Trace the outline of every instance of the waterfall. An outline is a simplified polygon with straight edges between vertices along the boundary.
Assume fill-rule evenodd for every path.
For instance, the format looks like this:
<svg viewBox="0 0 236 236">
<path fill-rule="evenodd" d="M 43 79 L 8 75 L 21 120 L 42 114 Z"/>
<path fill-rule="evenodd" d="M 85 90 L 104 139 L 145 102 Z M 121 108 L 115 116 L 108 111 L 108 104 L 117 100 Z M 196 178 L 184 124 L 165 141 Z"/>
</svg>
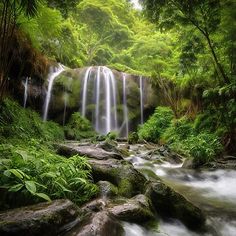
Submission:
<svg viewBox="0 0 236 236">
<path fill-rule="evenodd" d="M 87 100 L 88 84 L 88 80 L 89 80 L 92 68 L 93 67 L 90 67 L 86 70 L 83 84 L 82 97 L 82 107 L 81 111 L 82 109 L 81 113 L 83 117 L 84 116 L 85 118 L 86 114 L 86 110 Z"/>
<path fill-rule="evenodd" d="M 128 111 L 127 102 L 126 86 L 126 75 L 124 72 L 122 75 L 122 83 L 123 87 L 122 85 L 123 91 L 122 90 L 123 94 L 123 114 L 125 125 L 125 133 L 126 137 L 128 137 L 129 127 Z"/>
<path fill-rule="evenodd" d="M 52 89 L 53 85 L 53 83 L 56 77 L 60 75 L 64 70 L 63 66 L 60 64 L 59 63 L 59 67 L 53 72 L 49 74 L 48 79 L 48 85 L 46 97 L 44 107 L 43 120 L 45 121 L 47 120 L 49 104 L 50 104 L 51 94 Z"/>
<path fill-rule="evenodd" d="M 144 122 L 143 117 L 143 78 L 141 75 L 139 78 L 140 95 L 140 112 L 141 116 L 140 114 L 141 122 L 141 124 L 143 124 L 143 120 Z"/>
<path fill-rule="evenodd" d="M 24 100 L 23 107 L 26 108 L 28 93 L 28 83 L 29 77 L 26 77 L 26 79 L 24 83 L 23 81 L 24 89 Z"/>
<path fill-rule="evenodd" d="M 117 112 L 117 103 L 116 96 L 117 96 L 116 92 L 117 88 L 116 87 L 116 83 L 115 78 L 113 73 L 109 68 L 105 67 L 103 67 L 103 72 L 105 76 L 106 97 L 106 131 L 107 133 L 111 131 L 112 130 L 116 130 L 118 129 Z"/>
<path fill-rule="evenodd" d="M 93 125 L 96 130 L 101 133 L 106 134 L 111 131 L 118 131 L 117 102 L 117 87 L 115 77 L 112 71 L 108 67 L 102 66 L 98 66 L 97 68 L 93 67 L 89 67 L 86 71 L 84 76 L 82 88 L 82 101 L 81 112 L 82 116 L 86 117 L 88 116 L 87 111 L 87 107 L 90 105 L 94 105 L 96 108 L 91 111 L 93 119 Z M 95 94 L 91 94 L 90 88 L 92 87 Z"/>
<path fill-rule="evenodd" d="M 99 122 L 100 108 L 99 110 L 100 106 L 99 102 L 100 100 L 100 79 L 101 67 L 99 66 L 97 71 L 96 82 L 96 98 L 95 105 L 96 103 L 95 116 L 95 130 L 97 130 L 98 132 L 99 128 Z"/>
</svg>

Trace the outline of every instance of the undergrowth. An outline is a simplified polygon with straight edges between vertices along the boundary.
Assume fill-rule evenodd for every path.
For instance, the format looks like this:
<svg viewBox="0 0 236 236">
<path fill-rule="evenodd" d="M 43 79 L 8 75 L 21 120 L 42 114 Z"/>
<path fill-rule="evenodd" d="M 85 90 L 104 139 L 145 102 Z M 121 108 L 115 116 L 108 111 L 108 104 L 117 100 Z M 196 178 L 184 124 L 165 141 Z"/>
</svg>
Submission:
<svg viewBox="0 0 236 236">
<path fill-rule="evenodd" d="M 42 201 L 49 201 L 53 199 L 64 198 L 69 199 L 78 204 L 82 204 L 96 194 L 98 190 L 96 185 L 92 183 L 91 168 L 86 158 L 77 155 L 67 158 L 57 155 L 52 144 L 58 141 L 63 141 L 64 137 L 63 129 L 57 124 L 53 122 L 43 122 L 38 114 L 28 109 L 24 109 L 15 102 L 9 99 L 5 99 L 0 106 L 1 117 L 0 122 L 0 203 L 1 209 L 5 209 L 35 203 Z"/>
<path fill-rule="evenodd" d="M 169 108 L 158 107 L 155 112 L 148 120 L 144 125 L 140 127 L 138 133 L 140 138 L 149 141 L 163 143 L 168 144 L 171 149 L 189 158 L 192 158 L 194 166 L 198 167 L 215 159 L 221 154 L 223 150 L 223 146 L 220 141 L 220 138 L 224 129 L 223 130 L 221 126 L 214 130 L 214 124 L 212 120 L 207 120 L 206 115 L 200 115 L 195 118 L 195 120 L 191 120 L 187 117 L 183 117 L 179 119 L 175 119 L 171 112 Z"/>
</svg>

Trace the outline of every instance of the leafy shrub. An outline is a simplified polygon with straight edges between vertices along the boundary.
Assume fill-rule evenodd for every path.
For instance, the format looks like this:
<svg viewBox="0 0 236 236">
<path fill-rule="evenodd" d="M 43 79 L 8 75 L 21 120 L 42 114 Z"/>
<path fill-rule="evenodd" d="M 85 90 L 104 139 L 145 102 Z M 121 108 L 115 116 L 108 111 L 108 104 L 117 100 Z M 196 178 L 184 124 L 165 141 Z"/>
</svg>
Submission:
<svg viewBox="0 0 236 236">
<path fill-rule="evenodd" d="M 83 138 L 89 138 L 94 137 L 96 133 L 95 132 L 92 127 L 91 123 L 85 118 L 80 115 L 80 113 L 76 112 L 72 114 L 70 119 L 68 123 L 65 127 L 65 134 L 68 139 L 79 140 Z"/>
<path fill-rule="evenodd" d="M 61 198 L 67 198 L 78 204 L 80 204 L 88 200 L 97 193 L 97 187 L 92 183 L 91 172 L 91 168 L 86 159 L 77 155 L 67 159 L 53 153 L 47 148 L 43 146 L 35 140 L 31 140 L 29 143 L 13 145 L 5 144 L 0 145 L 0 184 L 1 188 L 5 188 L 7 191 L 5 202 L 12 206 L 18 206 L 33 203 L 42 200 L 47 200 Z"/>
<path fill-rule="evenodd" d="M 118 133 L 114 131 L 112 131 L 107 134 L 107 139 L 111 140 L 115 140 L 118 136 Z"/>
<path fill-rule="evenodd" d="M 174 117 L 173 111 L 169 108 L 167 107 L 157 107 L 154 114 L 148 119 L 146 123 L 139 127 L 138 133 L 139 137 L 148 141 L 158 142 L 160 138 L 160 137 L 170 125 L 171 123 L 171 121 Z"/>
<path fill-rule="evenodd" d="M 222 144 L 220 142 L 219 138 L 214 134 L 204 132 L 202 133 L 201 133 L 196 136 L 191 135 L 188 139 L 183 142 L 183 148 L 193 159 L 194 164 L 196 167 L 202 165 L 211 161 L 218 155 L 222 152 L 223 148 Z"/>
<path fill-rule="evenodd" d="M 29 109 L 25 109 L 21 107 L 18 103 L 9 99 L 5 99 L 0 105 L 0 111 L 1 115 L 0 120 L 0 136 L 1 136 L 7 139 L 10 138 L 17 138 L 27 140 L 33 138 L 41 139 L 45 141 L 49 141 L 60 140 L 64 138 L 63 129 L 57 124 L 51 121 L 49 122 L 43 122 L 39 115 L 35 112 Z"/>
<path fill-rule="evenodd" d="M 214 131 L 217 126 L 218 121 L 217 114 L 216 114 L 213 112 L 210 113 L 210 111 L 202 114 L 198 114 L 196 118 L 195 119 L 194 123 L 194 127 L 197 132 L 200 132 L 204 130 L 207 131 L 214 132 Z"/>
<path fill-rule="evenodd" d="M 172 120 L 171 125 L 169 126 L 161 137 L 164 140 L 169 142 L 167 143 L 172 143 L 174 142 L 183 140 L 188 138 L 189 136 L 194 134 L 195 132 L 193 128 L 193 125 L 187 117 L 183 117 L 181 118 L 176 120 Z"/>
<path fill-rule="evenodd" d="M 138 142 L 139 138 L 138 134 L 135 132 L 133 132 L 129 134 L 128 137 L 128 143 L 131 144 L 136 144 Z"/>
<path fill-rule="evenodd" d="M 171 149 L 188 157 L 193 159 L 194 164 L 196 167 L 202 165 L 211 161 L 221 153 L 223 148 L 216 131 L 216 133 L 214 133 L 209 129 L 207 127 L 216 125 L 210 118 L 207 120 L 203 118 L 209 117 L 204 114 L 198 116 L 194 122 L 193 122 L 186 117 L 183 117 L 179 119 L 175 120 L 173 114 L 168 108 L 158 107 L 155 112 L 150 118 L 139 130 L 139 136 L 149 141 L 158 141 L 161 139 L 166 142 L 170 145 Z M 224 132 L 224 130 L 220 132 Z"/>
</svg>

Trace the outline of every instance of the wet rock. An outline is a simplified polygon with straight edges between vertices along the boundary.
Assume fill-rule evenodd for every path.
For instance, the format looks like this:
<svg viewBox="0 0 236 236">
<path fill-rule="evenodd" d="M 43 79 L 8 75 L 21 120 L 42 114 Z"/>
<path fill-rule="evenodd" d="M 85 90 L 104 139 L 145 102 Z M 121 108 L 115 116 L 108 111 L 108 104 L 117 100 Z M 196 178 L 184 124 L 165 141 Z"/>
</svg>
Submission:
<svg viewBox="0 0 236 236">
<path fill-rule="evenodd" d="M 42 235 L 47 236 L 56 235 L 60 231 L 60 227 L 76 219 L 79 213 L 79 208 L 69 200 L 56 200 L 52 202 L 42 203 L 30 206 L 15 209 L 0 213 L 0 235 L 3 236 L 14 235 L 18 236 L 29 235 Z"/>
<path fill-rule="evenodd" d="M 134 168 L 132 164 L 126 161 L 124 161 L 113 159 L 103 160 L 89 159 L 89 163 L 91 164 L 92 168 L 92 174 L 95 181 L 96 182 L 100 181 L 100 180 L 112 182 L 111 183 L 118 187 L 118 194 L 125 197 L 133 197 L 133 196 L 143 192 L 145 188 L 145 186 L 146 180 L 144 176 Z"/>
<path fill-rule="evenodd" d="M 200 230 L 204 228 L 205 224 L 205 216 L 201 210 L 190 202 L 185 198 L 181 195 L 162 182 L 160 180 L 156 182 L 151 182 L 147 189 L 146 194 L 151 200 L 158 213 L 163 217 L 176 218 L 183 222 L 187 227 L 193 230 Z"/>
<path fill-rule="evenodd" d="M 102 142 L 101 142 L 95 146 L 101 148 L 104 150 L 108 152 L 112 152 L 117 154 L 121 156 L 127 156 L 129 155 L 128 150 L 121 147 L 120 146 L 116 141 L 112 140 L 106 140 Z"/>
<path fill-rule="evenodd" d="M 112 235 L 116 236 L 120 236 L 124 234 L 124 231 L 122 226 L 119 222 L 119 221 L 114 218 L 109 212 L 105 211 L 101 211 L 93 214 L 82 224 L 77 225 L 76 227 L 66 234 L 64 235 L 67 236 L 112 236 Z"/>
<path fill-rule="evenodd" d="M 149 154 L 149 158 L 153 160 L 158 159 L 162 160 L 160 161 L 168 162 L 172 164 L 178 164 L 182 163 L 183 157 L 176 153 L 170 150 L 168 147 L 164 146 L 161 146 L 159 147 L 153 151 L 150 151 Z"/>
<path fill-rule="evenodd" d="M 110 158 L 119 159 L 123 159 L 121 155 L 117 153 L 113 152 L 110 152 L 106 151 L 99 147 L 93 146 L 95 145 L 82 146 L 76 144 L 76 143 L 73 143 L 69 144 L 58 144 L 57 147 L 58 153 L 61 155 L 67 156 L 69 157 L 77 154 L 83 156 L 89 157 L 90 158 L 94 158 L 100 160 L 106 160 Z"/>
<path fill-rule="evenodd" d="M 193 159 L 185 159 L 183 163 L 182 168 L 191 169 L 195 168 L 195 167 Z"/>
<path fill-rule="evenodd" d="M 85 213 L 98 212 L 104 210 L 107 204 L 107 200 L 105 200 L 101 198 L 97 198 L 97 199 L 92 200 L 89 202 L 85 204 L 81 207 L 82 212 Z"/>
<path fill-rule="evenodd" d="M 121 201 L 121 203 L 111 206 L 108 209 L 115 217 L 121 220 L 138 223 L 143 223 L 150 220 L 154 219 L 154 216 L 152 212 L 152 208 L 151 201 L 145 196 L 140 194 L 130 199 L 128 199 Z"/>
<path fill-rule="evenodd" d="M 100 190 L 100 196 L 103 197 L 112 197 L 117 196 L 118 192 L 118 188 L 111 183 L 107 181 L 100 181 L 96 184 L 99 186 Z"/>
<path fill-rule="evenodd" d="M 101 142 L 95 146 L 103 149 L 106 151 L 111 152 L 116 152 L 118 153 L 117 145 L 118 147 L 118 145 L 116 141 L 112 140 L 106 140 L 102 142 Z"/>
</svg>

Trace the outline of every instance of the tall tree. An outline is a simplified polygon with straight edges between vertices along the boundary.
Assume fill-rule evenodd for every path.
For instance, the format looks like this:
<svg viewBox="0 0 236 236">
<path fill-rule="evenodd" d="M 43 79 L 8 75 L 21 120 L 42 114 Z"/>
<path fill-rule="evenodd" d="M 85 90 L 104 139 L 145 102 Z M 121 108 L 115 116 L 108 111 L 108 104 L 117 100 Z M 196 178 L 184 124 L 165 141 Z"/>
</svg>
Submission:
<svg viewBox="0 0 236 236">
<path fill-rule="evenodd" d="M 0 100 L 2 96 L 6 85 L 8 72 L 11 65 L 13 59 L 13 55 L 11 51 L 14 46 L 13 44 L 13 40 L 15 32 L 17 19 L 19 15 L 23 13 L 29 17 L 35 16 L 37 12 L 37 7 L 40 1 L 41 0 L 3 0 L 0 4 Z"/>
<path fill-rule="evenodd" d="M 224 8 L 225 2 L 220 0 L 163 0 L 144 0 L 144 4 L 147 14 L 152 21 L 159 24 L 162 29 L 167 29 L 172 27 L 177 23 L 183 26 L 186 25 L 191 25 L 200 32 L 204 39 L 205 39 L 215 64 L 215 66 L 222 79 L 225 83 L 229 83 L 230 81 L 228 76 L 217 55 L 215 46 L 212 37 L 220 23 L 221 19 L 221 8 Z"/>
</svg>

